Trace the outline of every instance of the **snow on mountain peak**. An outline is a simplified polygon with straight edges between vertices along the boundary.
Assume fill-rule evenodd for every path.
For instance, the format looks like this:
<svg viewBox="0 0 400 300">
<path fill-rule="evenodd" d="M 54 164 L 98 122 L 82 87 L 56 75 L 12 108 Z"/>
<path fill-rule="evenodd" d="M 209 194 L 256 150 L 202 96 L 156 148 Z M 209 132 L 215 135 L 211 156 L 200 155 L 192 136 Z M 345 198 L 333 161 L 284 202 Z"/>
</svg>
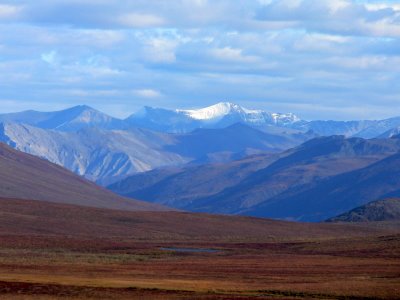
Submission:
<svg viewBox="0 0 400 300">
<path fill-rule="evenodd" d="M 280 113 L 272 113 L 271 115 L 275 123 L 277 123 L 280 121 L 290 123 L 294 123 L 302 120 L 294 114 L 292 113 L 284 113 L 286 114 Z"/>
<path fill-rule="evenodd" d="M 185 110 L 174 110 L 177 112 L 185 115 L 195 120 L 206 121 L 218 121 L 224 117 L 230 114 L 236 114 L 240 115 L 242 120 L 248 122 L 252 124 L 263 124 L 267 121 L 277 125 L 289 124 L 302 120 L 292 113 L 280 114 L 282 113 L 271 113 L 261 110 L 254 110 L 245 108 L 233 103 L 229 102 L 221 102 L 214 105 L 207 107 L 199 109 Z"/>
<path fill-rule="evenodd" d="M 199 120 L 209 120 L 222 118 L 222 117 L 227 115 L 234 111 L 238 112 L 243 111 L 245 111 L 240 106 L 229 102 L 221 102 L 214 105 L 207 107 L 199 109 L 189 110 L 176 110 L 177 112 L 185 114 L 194 119 Z"/>
</svg>

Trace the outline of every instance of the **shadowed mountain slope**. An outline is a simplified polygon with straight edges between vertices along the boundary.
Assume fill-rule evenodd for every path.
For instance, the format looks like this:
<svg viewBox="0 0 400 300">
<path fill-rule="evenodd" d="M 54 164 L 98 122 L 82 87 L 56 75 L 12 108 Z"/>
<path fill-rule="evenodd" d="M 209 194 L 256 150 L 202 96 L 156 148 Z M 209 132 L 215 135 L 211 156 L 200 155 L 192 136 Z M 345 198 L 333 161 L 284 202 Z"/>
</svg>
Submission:
<svg viewBox="0 0 400 300">
<path fill-rule="evenodd" d="M 400 220 L 400 198 L 388 198 L 390 199 L 385 199 L 371 202 L 365 205 L 356 208 L 350 211 L 335 217 L 328 219 L 328 222 L 360 222 L 381 221 L 385 221 Z"/>
<path fill-rule="evenodd" d="M 23 153 L 13 149 L 0 142 L 0 193 L 1 197 L 40 200 L 61 203 L 77 204 L 80 205 L 115 209 L 138 210 L 160 210 L 167 209 L 160 206 L 121 197 L 82 178 L 61 167 L 47 161 L 28 154 Z"/>
<path fill-rule="evenodd" d="M 187 207 L 197 199 L 213 195 L 220 192 L 228 187 L 234 186 L 252 173 L 267 166 L 278 158 L 279 154 L 261 154 L 247 157 L 243 159 L 230 162 L 187 166 L 179 168 L 166 168 L 158 169 L 132 176 L 111 185 L 108 188 L 115 192 L 124 196 L 142 199 L 175 207 Z"/>
<path fill-rule="evenodd" d="M 259 216 L 268 216 L 269 211 L 265 210 L 258 212 L 252 208 L 286 192 L 308 184 L 318 182 L 325 178 L 365 167 L 395 153 L 400 150 L 400 139 L 381 139 L 367 140 L 360 138 L 353 138 L 347 139 L 342 136 L 333 136 L 314 139 L 276 156 L 255 156 L 223 165 L 206 165 L 176 170 L 159 170 L 134 176 L 110 186 L 112 190 L 120 194 L 165 204 L 189 210 L 218 213 L 255 213 Z M 283 206 L 279 217 L 284 217 L 285 210 Z"/>
<path fill-rule="evenodd" d="M 400 197 L 400 152 L 393 155 L 364 168 L 342 174 L 290 190 L 248 210 L 245 214 L 264 216 L 276 218 L 288 218 L 297 220 L 318 221 L 324 220 L 374 200 L 390 197 Z"/>
</svg>

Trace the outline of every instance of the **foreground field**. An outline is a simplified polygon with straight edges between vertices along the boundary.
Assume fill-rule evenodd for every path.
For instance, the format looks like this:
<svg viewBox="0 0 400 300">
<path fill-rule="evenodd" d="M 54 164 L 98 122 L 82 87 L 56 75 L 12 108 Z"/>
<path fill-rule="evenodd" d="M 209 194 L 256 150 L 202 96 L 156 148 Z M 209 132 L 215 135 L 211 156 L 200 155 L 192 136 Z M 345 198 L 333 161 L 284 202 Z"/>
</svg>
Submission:
<svg viewBox="0 0 400 300">
<path fill-rule="evenodd" d="M 67 299 L 245 299 L 256 297 L 260 299 L 300 299 L 304 298 L 329 299 L 400 299 L 400 234 L 399 223 L 377 223 L 365 225 L 323 224 L 304 224 L 239 217 L 217 216 L 171 212 L 146 213 L 122 212 L 36 202 L 2 199 L 0 205 L 0 299 L 52 299 L 56 297 Z M 197 252 L 170 250 L 166 248 L 212 249 L 216 252 Z"/>
</svg>

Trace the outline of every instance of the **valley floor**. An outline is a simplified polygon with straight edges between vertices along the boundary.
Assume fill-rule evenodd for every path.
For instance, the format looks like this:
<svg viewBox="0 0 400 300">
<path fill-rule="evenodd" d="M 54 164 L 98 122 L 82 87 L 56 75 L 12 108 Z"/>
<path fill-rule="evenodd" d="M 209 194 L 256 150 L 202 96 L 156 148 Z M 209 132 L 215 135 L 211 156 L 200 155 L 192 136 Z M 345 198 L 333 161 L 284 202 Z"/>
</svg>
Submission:
<svg viewBox="0 0 400 300">
<path fill-rule="evenodd" d="M 251 218 L 178 213 L 146 213 L 124 212 L 36 202 L 9 200 L 0 200 L 0 299 L 224 299 L 400 299 L 400 223 L 373 223 L 362 225 L 292 223 Z M 212 249 L 216 252 L 181 252 L 164 248 Z"/>
<path fill-rule="evenodd" d="M 0 254 L 0 299 L 50 299 L 56 296 L 68 299 L 245 299 L 253 297 L 260 299 L 300 299 L 305 298 L 328 299 L 391 299 L 400 298 L 400 235 L 352 239 L 304 242 L 248 243 L 219 243 L 195 242 L 153 243 L 134 240 L 96 240 L 63 238 L 2 236 Z M 211 253 L 191 252 L 179 252 L 160 249 L 163 247 L 208 248 L 219 250 Z"/>
</svg>

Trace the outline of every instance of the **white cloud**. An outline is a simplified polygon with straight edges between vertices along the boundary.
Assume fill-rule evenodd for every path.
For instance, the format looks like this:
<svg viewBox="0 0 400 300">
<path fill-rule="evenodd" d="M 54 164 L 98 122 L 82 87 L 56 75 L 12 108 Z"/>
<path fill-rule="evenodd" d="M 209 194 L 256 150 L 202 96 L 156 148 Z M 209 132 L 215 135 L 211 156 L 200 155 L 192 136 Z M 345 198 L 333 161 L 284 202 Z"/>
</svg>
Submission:
<svg viewBox="0 0 400 300">
<path fill-rule="evenodd" d="M 75 89 L 71 89 L 73 90 L 68 90 L 62 91 L 60 91 L 73 96 L 82 97 L 110 97 L 119 96 L 121 93 L 121 91 L 115 90 L 114 89 L 108 90 L 93 90 Z"/>
<path fill-rule="evenodd" d="M 378 11 L 384 9 L 388 9 L 386 8 L 392 9 L 396 11 L 400 11 L 400 3 L 368 3 L 364 4 L 367 9 L 373 11 Z"/>
<path fill-rule="evenodd" d="M 226 61 L 245 63 L 253 63 L 259 61 L 259 58 L 255 56 L 248 55 L 244 55 L 242 49 L 233 48 L 229 47 L 225 47 L 223 48 L 218 48 L 210 50 L 210 54 L 215 58 L 219 60 Z"/>
<path fill-rule="evenodd" d="M 399 38 L 400 36 L 400 23 L 395 23 L 388 19 L 384 19 L 372 23 L 368 23 L 363 21 L 361 23 L 361 27 L 366 31 L 375 36 L 382 37 L 395 37 Z"/>
<path fill-rule="evenodd" d="M 162 95 L 159 91 L 152 89 L 138 89 L 133 91 L 134 93 L 135 94 L 141 97 L 146 98 L 156 98 L 161 96 Z"/>
<path fill-rule="evenodd" d="M 77 42 L 79 41 L 83 44 L 91 45 L 95 45 L 101 47 L 105 47 L 112 46 L 119 43 L 123 41 L 125 37 L 124 33 L 114 30 L 109 30 L 92 29 L 88 30 L 77 30 L 74 37 L 70 37 Z"/>
<path fill-rule="evenodd" d="M 3 99 L 30 99 L 32 103 L 46 99 L 49 103 L 55 99 L 76 99 L 87 96 L 95 102 L 111 97 L 123 106 L 132 104 L 132 95 L 136 96 L 136 107 L 163 100 L 168 94 L 168 106 L 198 106 L 201 101 L 213 102 L 222 98 L 239 99 L 251 99 L 254 106 L 269 101 L 278 111 L 292 110 L 281 103 L 299 103 L 310 104 L 310 111 L 298 111 L 310 118 L 314 104 L 357 106 L 359 98 L 375 106 L 383 99 L 399 99 L 400 63 L 400 4 L 388 1 L 334 0 L 149 0 L 126 1 L 86 0 L 34 0 L 4 1 L 0 2 L 17 3 L 22 6 L 0 5 L 0 26 L 0 88 Z M 294 109 L 302 109 L 291 104 Z"/>
<path fill-rule="evenodd" d="M 85 74 L 89 75 L 93 77 L 112 77 L 121 75 L 123 72 L 119 71 L 121 70 L 111 68 L 111 67 L 104 66 L 84 65 L 76 64 L 74 65 L 66 65 L 63 67 L 66 71 L 71 72 Z"/>
<path fill-rule="evenodd" d="M 176 56 L 175 51 L 178 45 L 178 42 L 179 41 L 165 38 L 151 38 L 146 40 L 144 50 L 144 56 L 148 61 L 156 63 L 172 63 L 176 61 Z"/>
<path fill-rule="evenodd" d="M 331 13 L 334 14 L 341 10 L 346 8 L 350 6 L 351 4 L 349 1 L 345 0 L 335 0 L 333 1 L 328 1 L 328 6 Z"/>
<path fill-rule="evenodd" d="M 0 4 L 0 20 L 3 19 L 10 19 L 18 16 L 22 10 L 22 7 L 18 6 L 8 5 L 4 4 Z"/>
<path fill-rule="evenodd" d="M 124 14 L 119 17 L 118 20 L 120 24 L 125 26 L 137 28 L 154 27 L 156 27 L 161 26 L 166 24 L 166 21 L 162 18 L 158 16 L 150 14 L 128 13 L 129 14 Z"/>
<path fill-rule="evenodd" d="M 48 52 L 44 53 L 41 54 L 41 59 L 45 62 L 51 65 L 55 64 L 57 59 L 57 52 L 53 50 L 53 51 Z"/>
</svg>

